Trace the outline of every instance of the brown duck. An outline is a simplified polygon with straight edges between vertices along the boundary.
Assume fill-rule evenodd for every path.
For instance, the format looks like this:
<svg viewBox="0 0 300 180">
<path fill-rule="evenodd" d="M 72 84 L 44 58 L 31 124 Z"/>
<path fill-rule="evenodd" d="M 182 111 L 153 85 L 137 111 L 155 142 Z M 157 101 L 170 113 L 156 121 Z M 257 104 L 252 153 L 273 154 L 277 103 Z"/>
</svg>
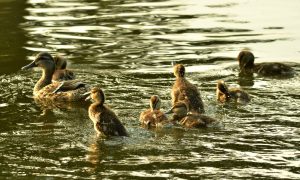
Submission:
<svg viewBox="0 0 300 180">
<path fill-rule="evenodd" d="M 181 64 L 176 64 L 173 69 L 176 79 L 172 88 L 171 94 L 172 98 L 172 105 L 174 106 L 177 102 L 181 101 L 185 101 L 185 103 L 188 103 L 190 108 L 188 109 L 192 112 L 199 113 L 204 113 L 204 105 L 199 92 L 196 86 L 191 83 L 186 79 L 185 78 L 185 67 Z"/>
<path fill-rule="evenodd" d="M 105 96 L 103 91 L 99 88 L 95 86 L 90 92 L 85 94 L 89 94 L 91 95 L 87 97 L 87 100 L 91 98 L 91 99 L 95 102 L 90 105 L 89 110 L 88 109 L 90 119 L 92 120 L 94 124 L 94 128 L 96 131 L 98 135 L 109 136 L 128 136 L 128 134 L 125 128 L 120 121 L 117 116 L 108 106 L 104 105 L 105 100 Z"/>
<path fill-rule="evenodd" d="M 22 70 L 29 69 L 34 67 L 38 67 L 42 68 L 42 76 L 35 85 L 33 92 L 34 98 L 41 100 L 62 101 L 77 101 L 84 100 L 86 97 L 85 93 L 89 91 L 89 87 L 86 84 L 79 81 L 68 81 L 58 82 L 52 81 L 52 77 L 54 73 L 55 69 L 55 64 L 53 59 L 51 55 L 47 52 L 43 52 L 38 54 L 33 62 L 23 67 L 22 66 Z"/>
<path fill-rule="evenodd" d="M 240 70 L 240 74 L 243 75 L 252 75 L 253 73 L 257 73 L 258 75 L 265 76 L 283 76 L 283 77 L 287 76 L 291 76 L 295 74 L 295 71 L 290 67 L 284 64 L 275 62 L 267 63 L 260 63 L 254 64 L 254 60 L 255 58 L 253 54 L 249 51 L 248 51 L 245 50 L 240 52 L 237 58 L 239 63 Z"/>
<path fill-rule="evenodd" d="M 248 93 L 239 88 L 228 88 L 227 84 L 222 80 L 218 80 L 220 81 L 217 81 L 217 85 L 216 92 L 217 99 L 218 101 L 223 103 L 231 101 L 233 101 L 236 103 L 241 104 L 245 104 L 251 101 L 249 100 L 251 99 Z"/>
<path fill-rule="evenodd" d="M 66 68 L 67 66 L 67 61 L 62 57 L 58 55 L 57 55 L 53 57 L 55 64 L 55 71 L 52 77 L 52 80 L 57 81 L 71 80 L 75 79 L 75 74 L 70 70 Z"/>
<path fill-rule="evenodd" d="M 158 96 L 154 95 L 150 97 L 150 108 L 144 111 L 140 114 L 140 121 L 142 124 L 143 125 L 148 128 L 153 127 L 159 127 L 163 125 L 168 122 L 168 119 L 166 115 L 160 110 L 161 102 L 160 98 Z"/>
<path fill-rule="evenodd" d="M 166 114 L 173 113 L 173 120 L 179 121 L 179 124 L 187 128 L 200 128 L 209 126 L 210 124 L 217 123 L 217 120 L 208 116 L 199 113 L 193 112 L 191 113 L 190 109 L 189 111 L 189 103 L 187 103 L 183 101 L 179 101 L 174 105 L 170 111 L 166 112 Z"/>
</svg>

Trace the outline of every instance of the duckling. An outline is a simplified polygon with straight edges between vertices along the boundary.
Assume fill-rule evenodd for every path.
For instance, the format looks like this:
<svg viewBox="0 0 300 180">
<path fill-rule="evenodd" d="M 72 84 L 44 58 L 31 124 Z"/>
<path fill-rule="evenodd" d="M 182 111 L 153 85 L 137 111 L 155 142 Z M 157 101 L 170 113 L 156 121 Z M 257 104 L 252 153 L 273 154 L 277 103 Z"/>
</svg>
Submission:
<svg viewBox="0 0 300 180">
<path fill-rule="evenodd" d="M 71 80 L 75 79 L 75 74 L 70 70 L 66 69 L 67 65 L 67 61 L 62 57 L 58 55 L 57 55 L 52 59 L 54 59 L 55 65 L 55 71 L 52 77 L 52 80 L 59 81 L 67 80 Z"/>
<path fill-rule="evenodd" d="M 92 120 L 94 124 L 94 128 L 96 131 L 98 135 L 109 136 L 128 136 L 128 134 L 125 128 L 122 124 L 121 122 L 116 115 L 108 106 L 104 105 L 105 100 L 105 96 L 104 93 L 101 88 L 97 87 L 95 87 L 89 92 L 85 94 L 90 94 L 86 99 L 86 100 L 91 99 L 95 102 L 89 106 L 89 111 L 88 109 L 90 119 Z"/>
<path fill-rule="evenodd" d="M 262 76 L 291 76 L 295 74 L 295 71 L 290 67 L 284 64 L 275 62 L 271 63 L 264 63 L 254 64 L 254 60 L 255 58 L 253 54 L 249 51 L 244 50 L 240 52 L 237 58 L 239 62 L 240 72 L 241 75 L 251 75 L 254 73 L 256 73 Z"/>
<path fill-rule="evenodd" d="M 186 116 L 187 116 L 188 113 L 190 113 L 190 103 L 187 101 L 186 101 L 182 100 L 184 101 L 179 101 L 174 104 L 171 109 L 166 112 L 165 114 L 171 114 L 172 112 L 173 116 L 172 121 L 175 121 L 176 122 L 180 120 Z"/>
<path fill-rule="evenodd" d="M 153 127 L 157 127 L 161 126 L 167 122 L 168 122 L 168 119 L 166 115 L 162 112 L 160 110 L 161 101 L 159 97 L 155 95 L 152 95 L 150 99 L 150 109 L 148 109 L 140 114 L 140 122 L 148 128 Z"/>
<path fill-rule="evenodd" d="M 50 100 L 54 102 L 57 101 L 63 101 L 67 102 L 84 100 L 86 97 L 85 93 L 90 90 L 86 84 L 76 80 L 59 82 L 52 82 L 52 77 L 55 70 L 55 64 L 53 58 L 49 53 L 45 52 L 40 52 L 36 57 L 34 61 L 27 65 L 22 68 L 22 70 L 30 69 L 34 67 L 38 67 L 42 68 L 42 75 L 38 82 L 35 84 L 33 92 L 34 98 L 37 98 L 41 100 Z"/>
<path fill-rule="evenodd" d="M 251 98 L 250 97 L 247 92 L 243 91 L 242 89 L 236 88 L 229 88 L 223 80 L 219 80 L 218 82 L 217 80 L 217 84 L 216 93 L 217 99 L 218 101 L 223 103 L 232 100 L 239 104 L 245 104 L 249 102 Z"/>
<path fill-rule="evenodd" d="M 174 69 L 174 74 L 176 78 L 175 82 L 172 88 L 171 94 L 172 98 L 172 103 L 173 107 L 176 103 L 176 102 L 184 100 L 189 103 L 190 109 L 191 111 L 199 113 L 204 113 L 204 105 L 199 92 L 196 86 L 191 83 L 187 80 L 185 78 L 185 68 L 182 64 L 178 64 L 174 66 L 173 71 Z"/>
<path fill-rule="evenodd" d="M 209 126 L 210 125 L 217 124 L 218 122 L 217 120 L 208 116 L 202 114 L 196 113 L 191 113 L 193 114 L 189 114 L 180 120 L 179 124 L 187 128 L 204 128 Z"/>
<path fill-rule="evenodd" d="M 216 123 L 217 121 L 215 119 L 205 115 L 195 112 L 191 112 L 189 108 L 189 103 L 188 103 L 184 101 L 179 101 L 174 105 L 170 111 L 166 112 L 166 114 L 173 113 L 173 120 L 179 121 L 179 124 L 187 128 L 199 128 L 206 127 L 210 124 Z"/>
</svg>

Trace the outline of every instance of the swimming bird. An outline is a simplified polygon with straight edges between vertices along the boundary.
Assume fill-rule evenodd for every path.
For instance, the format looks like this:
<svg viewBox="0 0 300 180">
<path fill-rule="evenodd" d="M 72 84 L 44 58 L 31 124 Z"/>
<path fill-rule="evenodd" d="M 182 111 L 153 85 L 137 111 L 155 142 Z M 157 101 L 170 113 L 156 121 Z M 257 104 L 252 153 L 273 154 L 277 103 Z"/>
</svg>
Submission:
<svg viewBox="0 0 300 180">
<path fill-rule="evenodd" d="M 190 103 L 186 101 L 182 100 L 183 101 L 179 101 L 174 104 L 171 109 L 166 112 L 165 114 L 173 114 L 172 122 L 173 121 L 175 121 L 176 122 L 180 120 L 186 116 L 187 116 L 188 113 L 190 113 Z"/>
<path fill-rule="evenodd" d="M 86 100 L 91 99 L 95 102 L 90 105 L 88 110 L 90 119 L 92 120 L 94 124 L 94 128 L 98 135 L 107 136 L 128 136 L 128 134 L 125 128 L 120 121 L 117 116 L 109 107 L 104 104 L 105 102 L 105 95 L 101 88 L 97 87 L 93 87 L 90 92 L 86 93 L 90 95 L 86 98 Z"/>
<path fill-rule="evenodd" d="M 140 114 L 140 122 L 148 128 L 153 127 L 159 127 L 163 125 L 168 122 L 168 119 L 166 115 L 160 110 L 161 102 L 160 98 L 158 96 L 154 95 L 150 97 L 150 108 L 144 111 Z"/>
<path fill-rule="evenodd" d="M 199 113 L 204 113 L 204 105 L 199 92 L 196 86 L 189 82 L 185 77 L 185 67 L 181 64 L 176 64 L 173 69 L 173 72 L 176 78 L 176 79 L 173 85 L 171 93 L 172 99 L 172 103 L 173 107 L 178 101 L 184 101 L 189 104 L 190 108 L 189 107 L 189 111 Z"/>
<path fill-rule="evenodd" d="M 251 98 L 250 97 L 248 93 L 239 88 L 228 88 L 227 84 L 222 80 L 218 80 L 220 81 L 217 81 L 217 85 L 216 92 L 217 100 L 222 103 L 227 102 L 231 100 L 239 104 L 245 104 L 249 102 Z"/>
<path fill-rule="evenodd" d="M 282 63 L 273 62 L 267 63 L 260 63 L 254 64 L 254 60 L 255 58 L 252 52 L 244 50 L 239 53 L 239 54 L 237 58 L 239 63 L 240 70 L 240 74 L 243 75 L 252 75 L 253 73 L 257 73 L 258 75 L 265 76 L 291 76 L 295 74 L 295 71 L 290 67 Z"/>
<path fill-rule="evenodd" d="M 77 80 L 58 82 L 52 81 L 52 77 L 55 70 L 55 64 L 53 58 L 49 53 L 45 52 L 41 52 L 36 56 L 35 60 L 26 66 L 22 67 L 22 70 L 30 69 L 36 67 L 42 68 L 42 76 L 35 85 L 33 92 L 34 98 L 41 100 L 50 100 L 54 102 L 57 101 L 65 101 L 67 102 L 84 100 L 86 97 L 85 93 L 91 89 L 84 83 Z"/>
<path fill-rule="evenodd" d="M 190 112 L 189 107 L 189 103 L 187 103 L 183 101 L 179 101 L 172 107 L 170 111 L 166 112 L 166 114 L 174 113 L 173 114 L 173 120 L 178 121 L 180 125 L 181 125 L 187 128 L 200 128 L 210 126 L 208 125 L 213 124 L 219 122 L 215 119 L 205 115 L 195 112 Z"/>
<path fill-rule="evenodd" d="M 57 55 L 53 57 L 55 64 L 55 71 L 52 77 L 52 80 L 59 81 L 67 80 L 71 80 L 75 79 L 75 74 L 70 70 L 65 67 L 67 67 L 67 63 L 66 59 L 59 55 Z"/>
<path fill-rule="evenodd" d="M 218 121 L 215 119 L 205 115 L 197 113 L 191 113 L 193 114 L 189 114 L 183 118 L 179 121 L 179 124 L 187 128 L 205 128 L 209 126 L 211 126 L 215 124 L 218 124 Z"/>
</svg>

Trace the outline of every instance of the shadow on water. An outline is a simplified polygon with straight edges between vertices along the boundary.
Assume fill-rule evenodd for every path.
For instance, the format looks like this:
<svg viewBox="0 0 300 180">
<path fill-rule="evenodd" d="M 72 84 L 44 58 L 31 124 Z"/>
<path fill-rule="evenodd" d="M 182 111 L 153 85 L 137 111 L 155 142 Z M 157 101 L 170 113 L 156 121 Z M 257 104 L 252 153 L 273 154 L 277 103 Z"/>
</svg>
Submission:
<svg viewBox="0 0 300 180">
<path fill-rule="evenodd" d="M 27 56 L 27 51 L 23 48 L 27 40 L 24 30 L 20 26 L 21 23 L 24 22 L 24 17 L 27 13 L 25 9 L 26 5 L 26 1 L 10 0 L 5 0 L 0 2 L 0 27 L 1 25 L 0 32 L 1 36 L 0 37 L 0 49 L 1 53 L 0 58 L 0 74 L 7 74 L 16 72 L 26 63 L 24 63 Z"/>
</svg>

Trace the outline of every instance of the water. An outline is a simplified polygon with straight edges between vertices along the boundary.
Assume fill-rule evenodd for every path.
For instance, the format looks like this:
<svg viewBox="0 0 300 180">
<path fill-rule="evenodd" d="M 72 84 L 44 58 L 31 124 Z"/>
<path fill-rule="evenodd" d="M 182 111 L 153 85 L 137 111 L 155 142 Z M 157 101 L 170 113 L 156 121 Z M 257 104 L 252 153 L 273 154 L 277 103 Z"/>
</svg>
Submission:
<svg viewBox="0 0 300 180">
<path fill-rule="evenodd" d="M 238 77 L 236 57 L 240 50 L 246 48 L 254 52 L 257 62 L 270 61 L 279 61 L 292 65 L 300 74 L 300 54 L 299 13 L 300 1 L 294 0 L 285 1 L 211 0 L 200 1 L 196 0 L 151 0 L 146 1 L 130 0 L 126 1 L 112 0 L 103 1 L 89 0 L 65 0 L 61 1 L 39 0 L 20 1 L 16 0 L 0 1 L 0 26 L 6 28 L 0 28 L 0 115 L 0 159 L 1 179 L 31 178 L 46 179 L 58 177 L 62 178 L 95 179 L 105 178 L 110 179 L 138 179 L 154 177 L 160 179 L 300 179 L 300 133 L 299 129 L 300 105 L 300 75 L 290 79 L 274 79 L 257 77 L 249 83 Z M 32 98 L 32 89 L 41 74 L 39 70 L 21 72 L 20 68 L 31 61 L 35 54 L 41 51 L 47 51 L 64 55 L 79 79 L 93 85 L 102 86 L 107 96 L 107 102 L 114 110 L 128 129 L 130 137 L 102 139 L 97 138 L 87 114 L 86 106 L 47 109 L 36 104 Z M 199 87 L 208 115 L 219 119 L 224 127 L 208 129 L 187 129 L 176 127 L 150 131 L 140 128 L 138 118 L 140 112 L 148 107 L 148 98 L 155 93 L 162 98 L 162 104 L 164 111 L 170 107 L 170 89 L 174 80 L 172 73 L 172 62 L 183 63 L 187 68 L 187 78 Z M 223 79 L 230 85 L 236 86 L 240 84 L 251 94 L 252 102 L 245 106 L 221 105 L 216 102 L 215 89 L 217 79 Z"/>
</svg>

